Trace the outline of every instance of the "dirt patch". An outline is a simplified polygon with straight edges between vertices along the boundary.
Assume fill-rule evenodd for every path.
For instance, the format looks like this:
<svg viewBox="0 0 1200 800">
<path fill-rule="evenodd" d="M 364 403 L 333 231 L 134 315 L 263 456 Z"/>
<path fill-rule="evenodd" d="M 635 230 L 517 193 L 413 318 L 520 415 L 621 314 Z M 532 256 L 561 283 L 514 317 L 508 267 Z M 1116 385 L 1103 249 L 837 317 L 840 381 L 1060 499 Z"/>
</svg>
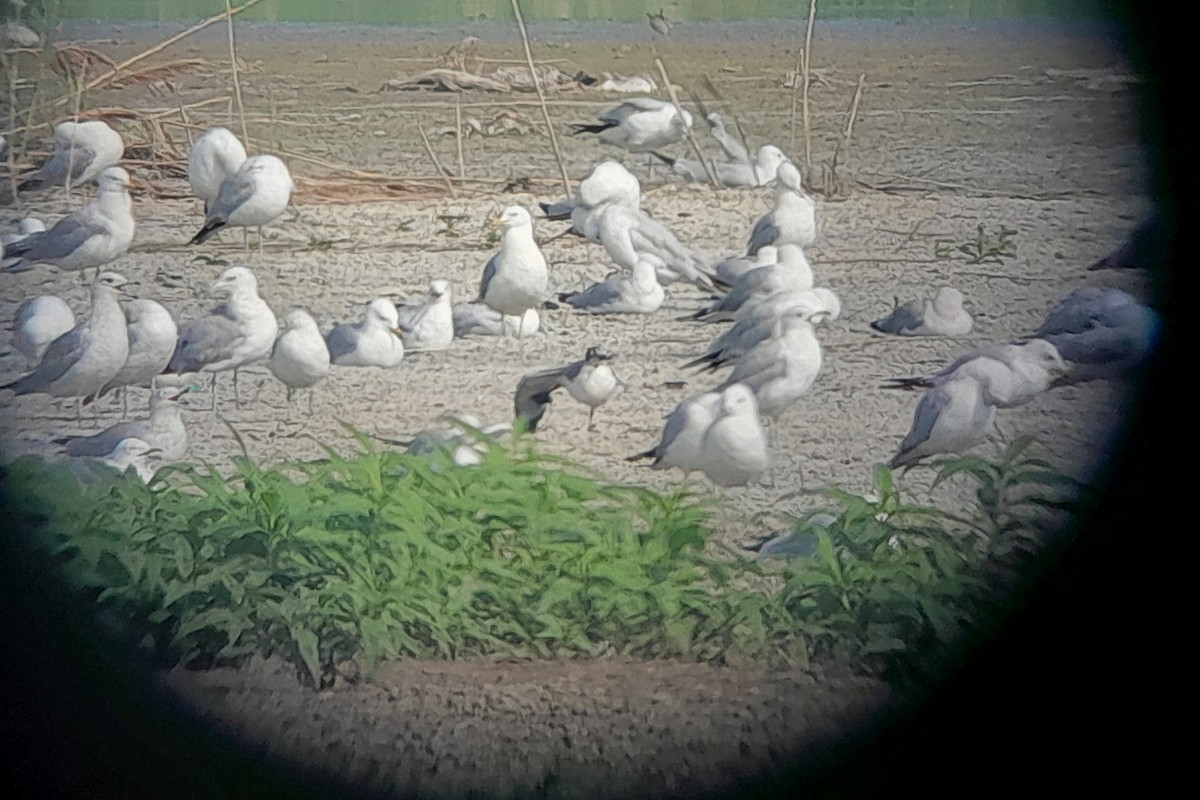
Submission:
<svg viewBox="0 0 1200 800">
<path fill-rule="evenodd" d="M 890 457 L 910 424 L 917 397 L 876 388 L 887 377 L 930 372 L 968 348 L 1030 334 L 1057 297 L 1080 285 L 1116 286 L 1146 297 L 1142 275 L 1086 272 L 1084 267 L 1116 245 L 1149 208 L 1129 69 L 1103 32 L 1023 28 L 844 24 L 820 27 L 813 57 L 822 79 L 813 89 L 816 162 L 828 158 L 859 72 L 869 78 L 846 176 L 864 181 L 849 200 L 821 205 L 822 236 L 810 254 L 818 280 L 841 293 L 844 317 L 819 331 L 826 361 L 813 392 L 774 425 L 775 466 L 766 484 L 716 493 L 726 504 L 720 536 L 732 543 L 759 536 L 811 502 L 794 491 L 830 483 L 869 492 L 873 465 Z M 395 664 L 362 683 L 310 694 L 278 665 L 256 663 L 242 670 L 170 674 L 167 685 L 253 741 L 370 784 L 430 792 L 532 789 L 560 798 L 598 784 L 622 793 L 725 787 L 744 776 L 779 767 L 794 748 L 825 740 L 889 699 L 881 684 L 859 678 L 761 673 L 692 665 L 607 663 L 552 665 Z M 433 174 L 416 129 L 452 126 L 456 99 L 470 116 L 513 110 L 535 122 L 532 133 L 466 139 L 464 171 L 481 182 L 463 188 L 458 199 L 332 205 L 299 202 L 299 215 L 268 227 L 265 251 L 244 254 L 237 233 L 197 250 L 183 245 L 200 224 L 199 208 L 189 201 L 141 200 L 136 249 L 114 266 L 186 319 L 212 304 L 206 289 L 224 267 L 197 259 L 198 254 L 252 267 L 276 312 L 305 305 L 323 327 L 357 316 L 368 299 L 386 293 L 416 299 L 434 277 L 451 280 L 456 298 L 470 300 L 490 251 L 481 222 L 504 205 L 557 198 L 555 162 L 529 97 L 376 93 L 397 72 L 418 72 L 467 32 L 482 36 L 485 57 L 514 60 L 521 53 L 511 32 L 474 27 L 411 31 L 401 38 L 363 29 L 324 34 L 246 25 L 240 51 L 250 134 L 263 145 L 376 172 L 429 179 Z M 679 369 L 718 331 L 676 321 L 702 299 L 695 290 L 672 288 L 665 309 L 645 319 L 593 318 L 548 312 L 542 335 L 523 341 L 458 341 L 448 352 L 411 356 L 395 371 L 339 369 L 316 392 L 316 413 L 284 405 L 284 390 L 261 367 L 244 371 L 241 407 L 232 402 L 227 377 L 217 415 L 205 393 L 187 399 L 192 460 L 225 464 L 238 450 L 228 421 L 261 461 L 320 456 L 315 439 L 350 449 L 341 421 L 389 438 L 412 434 L 444 412 L 473 413 L 488 423 L 509 418 L 515 382 L 528 371 L 577 359 L 593 343 L 619 355 L 619 373 L 629 387 L 597 413 L 599 432 L 585 432 L 586 409 L 558 399 L 537 434 L 545 449 L 573 457 L 611 479 L 674 488 L 681 478 L 628 465 L 622 458 L 656 442 L 665 414 L 684 397 L 717 383 Z M 783 84 L 797 57 L 795 32 L 754 24 L 723 27 L 720 38 L 692 25 L 661 49 L 676 82 L 689 87 L 708 74 L 754 145 L 773 141 L 789 149 L 792 96 Z M 1106 461 L 1122 410 L 1122 387 L 1100 383 L 1056 391 L 1000 416 L 1006 434 L 1034 433 L 1042 454 L 1069 471 L 1086 476 Z M 717 257 L 741 251 L 752 222 L 770 206 L 770 190 L 721 191 L 646 177 L 644 206 L 701 253 Z M 903 300 L 946 282 L 962 290 L 978 320 L 974 334 L 957 339 L 899 340 L 874 335 L 867 324 Z M 624 27 L 537 30 L 536 55 L 590 71 L 645 72 L 653 66 L 646 39 L 622 39 Z M 107 426 L 121 416 L 118 406 L 102 404 L 80 427 L 68 406 L 29 396 L 11 401 L 3 425 L 4 445 L 13 450 L 43 450 L 54 435 Z M 89 97 L 94 104 L 160 111 L 228 93 L 226 76 L 204 71 L 177 76 L 164 87 L 100 91 Z M 563 134 L 565 122 L 585 120 L 619 99 L 580 92 L 556 95 L 552 115 L 572 178 L 583 177 L 597 159 L 621 154 Z M 579 289 L 611 270 L 601 250 L 565 237 L 546 244 L 556 291 Z M 81 310 L 86 294 L 78 276 L 41 269 L 4 279 L 0 315 L 10 317 L 22 297 L 53 290 Z M 969 242 L 979 225 L 1015 228 L 1017 256 L 1001 265 L 938 256 L 938 242 Z M 930 494 L 928 470 L 916 470 L 902 479 L 910 496 L 957 509 L 969 501 L 970 485 L 952 481 Z M 80 38 L 118 59 L 143 49 L 153 29 L 127 25 Z M 216 34 L 184 43 L 171 57 L 222 60 L 224 42 Z M 195 123 L 237 125 L 219 104 L 190 113 Z M 60 198 L 45 196 L 34 210 L 51 220 L 68 210 Z M 433 138 L 441 163 L 456 164 L 453 137 Z M 5 380 L 24 372 L 17 355 L 0 360 Z M 308 162 L 292 161 L 297 175 L 335 175 Z M 539 194 L 503 188 L 532 177 Z M 537 236 L 548 241 L 562 226 L 543 222 Z M 0 219 L 6 229 L 18 214 L 5 208 Z"/>
</svg>

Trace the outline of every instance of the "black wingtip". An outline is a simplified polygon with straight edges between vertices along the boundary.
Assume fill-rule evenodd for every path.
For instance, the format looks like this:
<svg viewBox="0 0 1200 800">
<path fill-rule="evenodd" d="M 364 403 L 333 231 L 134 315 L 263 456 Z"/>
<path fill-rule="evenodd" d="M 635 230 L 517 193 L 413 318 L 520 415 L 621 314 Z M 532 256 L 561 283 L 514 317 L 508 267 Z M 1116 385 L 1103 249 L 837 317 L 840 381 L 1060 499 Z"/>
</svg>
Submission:
<svg viewBox="0 0 1200 800">
<path fill-rule="evenodd" d="M 664 155 L 656 151 L 650 151 L 650 154 L 657 158 L 669 166 L 674 166 L 677 160 L 677 159 Z"/>
<path fill-rule="evenodd" d="M 190 245 L 200 244 L 204 242 L 216 232 L 224 226 L 225 222 L 216 221 L 205 224 L 189 242 Z"/>
<path fill-rule="evenodd" d="M 28 179 L 18 184 L 17 189 L 18 192 L 42 188 L 43 182 L 39 179 Z"/>
<path fill-rule="evenodd" d="M 542 302 L 541 308 L 545 310 L 558 310 L 562 307 L 559 304 L 549 300 Z M 559 296 L 560 301 L 565 299 L 561 296 Z"/>
<path fill-rule="evenodd" d="M 627 462 L 635 462 L 653 458 L 657 458 L 656 453 L 656 447 L 651 449 L 628 457 L 624 459 Z"/>
</svg>

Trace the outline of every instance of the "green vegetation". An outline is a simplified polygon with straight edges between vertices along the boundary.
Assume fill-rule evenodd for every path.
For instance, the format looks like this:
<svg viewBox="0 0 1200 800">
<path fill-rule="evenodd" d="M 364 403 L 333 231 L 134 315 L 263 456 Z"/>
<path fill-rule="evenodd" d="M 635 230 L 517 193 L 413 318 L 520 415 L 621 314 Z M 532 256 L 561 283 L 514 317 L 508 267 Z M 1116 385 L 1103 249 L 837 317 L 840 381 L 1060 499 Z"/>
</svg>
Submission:
<svg viewBox="0 0 1200 800">
<path fill-rule="evenodd" d="M 966 256 L 968 264 L 996 263 L 1001 265 L 1007 259 L 1016 257 L 1016 244 L 1013 237 L 1019 232 L 1002 225 L 995 234 L 986 234 L 984 224 L 980 223 L 977 228 L 977 235 L 973 240 L 957 244 L 950 240 L 939 240 L 935 242 L 935 256 L 940 259 L 953 259 L 958 253 Z"/>
<path fill-rule="evenodd" d="M 620 654 L 642 658 L 681 658 L 719 663 L 802 664 L 813 658 L 846 658 L 871 669 L 938 655 L 974 625 L 991 600 L 980 588 L 994 555 L 991 543 L 1026 519 L 1009 501 L 1018 489 L 1021 503 L 1058 503 L 1048 487 L 1054 473 L 1024 456 L 1020 441 L 998 462 L 958 459 L 945 468 L 981 480 L 979 519 L 960 519 L 931 508 L 904 504 L 887 468 L 877 468 L 877 501 L 834 488 L 822 490 L 837 521 L 819 528 L 807 514 L 796 529 L 817 538 L 816 556 L 783 560 L 747 558 L 724 551 L 708 538 L 709 504 L 686 490 L 671 495 L 603 483 L 568 462 L 537 453 L 531 439 L 519 435 L 508 448 L 492 446 L 478 467 L 457 468 L 447 452 L 418 456 L 376 449 L 368 437 L 354 434 L 364 452 L 348 457 L 327 449 L 328 459 L 263 468 L 242 457 L 227 478 L 209 468 L 167 467 L 147 487 L 132 475 L 80 482 L 73 471 L 28 456 L 6 464 L 0 482 L 18 529 L 40 532 L 69 582 L 95 602 L 105 626 L 158 659 L 201 667 L 235 661 L 256 652 L 283 655 L 315 686 L 328 686 L 347 662 L 367 671 L 385 658 L 573 658 Z"/>
</svg>

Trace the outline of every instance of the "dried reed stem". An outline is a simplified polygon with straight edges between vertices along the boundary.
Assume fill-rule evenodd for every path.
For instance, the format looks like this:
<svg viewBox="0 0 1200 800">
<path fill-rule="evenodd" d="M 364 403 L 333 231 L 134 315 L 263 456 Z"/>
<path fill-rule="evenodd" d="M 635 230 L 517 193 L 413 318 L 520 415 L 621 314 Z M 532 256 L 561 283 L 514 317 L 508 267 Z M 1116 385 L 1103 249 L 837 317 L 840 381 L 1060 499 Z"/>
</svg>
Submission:
<svg viewBox="0 0 1200 800">
<path fill-rule="evenodd" d="M 457 199 L 457 191 L 444 168 L 442 166 L 431 146 L 427 136 L 422 126 L 418 124 L 418 129 L 425 149 L 437 173 L 443 180 L 452 198 Z"/>
<path fill-rule="evenodd" d="M 683 118 L 683 110 L 661 57 L 656 55 L 654 60 L 662 78 L 669 96 L 682 120 Z M 705 159 L 689 126 L 686 130 L 686 136 L 692 148 L 703 167 L 710 182 L 715 186 L 719 185 L 713 170 L 707 159 Z"/>
<path fill-rule="evenodd" d="M 558 144 L 557 138 L 551 121 L 540 79 L 537 73 L 528 40 L 527 31 L 520 8 L 518 0 L 511 0 L 512 6 L 521 35 L 527 63 L 539 102 L 553 150 L 560 172 L 564 188 L 568 198 L 572 197 L 570 183 Z"/>
<path fill-rule="evenodd" d="M 811 47 L 812 35 L 815 22 L 817 0 L 810 0 L 809 13 L 806 29 L 805 44 L 802 60 L 802 121 L 804 137 L 804 153 L 807 179 L 807 171 L 812 169 L 811 146 L 811 132 L 809 112 L 809 102 Z"/>
<path fill-rule="evenodd" d="M 456 101 L 455 112 L 455 132 L 458 166 L 458 174 L 459 178 L 466 178 L 464 154 L 462 128 L 462 109 L 461 100 Z"/>
<path fill-rule="evenodd" d="M 246 122 L 237 61 L 234 26 L 232 11 L 231 0 L 224 0 L 226 9 L 227 32 L 230 58 L 231 76 L 234 92 L 235 103 L 238 113 L 243 141 L 249 138 Z"/>
<path fill-rule="evenodd" d="M 857 116 L 858 108 L 862 95 L 865 83 L 865 73 L 860 73 L 857 84 L 849 109 L 847 123 L 844 131 L 842 144 L 839 149 L 843 150 L 844 157 L 848 159 L 850 151 L 851 142 L 853 131 Z"/>
<path fill-rule="evenodd" d="M 801 50 L 796 64 L 796 68 L 793 76 L 792 97 L 790 120 L 789 151 L 794 153 L 796 144 L 796 119 L 798 98 L 800 83 L 800 77 L 804 60 L 804 51 Z"/>
</svg>

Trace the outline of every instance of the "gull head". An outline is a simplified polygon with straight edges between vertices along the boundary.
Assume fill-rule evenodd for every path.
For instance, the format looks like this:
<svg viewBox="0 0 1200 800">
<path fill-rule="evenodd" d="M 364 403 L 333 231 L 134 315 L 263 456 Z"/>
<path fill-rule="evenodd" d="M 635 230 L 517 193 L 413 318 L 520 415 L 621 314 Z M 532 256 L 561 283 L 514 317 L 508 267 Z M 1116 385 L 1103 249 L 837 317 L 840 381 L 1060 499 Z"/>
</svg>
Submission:
<svg viewBox="0 0 1200 800">
<path fill-rule="evenodd" d="M 105 271 L 99 274 L 94 285 L 98 288 L 102 288 L 117 292 L 123 291 L 125 287 L 135 285 L 118 273 Z"/>
<path fill-rule="evenodd" d="M 608 354 L 602 353 L 599 347 L 595 346 L 590 346 L 586 351 L 584 361 L 589 364 L 596 364 L 605 361 L 612 360 L 615 356 Z"/>
<path fill-rule="evenodd" d="M 775 170 L 777 175 L 778 168 L 789 159 L 781 149 L 776 146 L 767 144 L 759 148 L 757 155 L 758 165 L 768 170 Z"/>
<path fill-rule="evenodd" d="M 225 270 L 212 287 L 212 293 L 219 295 L 223 294 L 230 295 L 245 291 L 253 293 L 257 291 L 257 279 L 248 268 L 236 266 Z"/>
<path fill-rule="evenodd" d="M 840 317 L 841 308 L 840 299 L 834 291 L 824 287 L 816 287 L 811 290 L 813 294 L 821 303 L 821 310 L 809 317 L 812 322 L 817 323 L 835 320 Z"/>
<path fill-rule="evenodd" d="M 445 300 L 449 302 L 451 295 L 451 284 L 445 280 L 438 279 L 430 282 L 428 295 L 431 299 L 436 301 Z"/>
<path fill-rule="evenodd" d="M 777 180 L 780 186 L 786 189 L 796 192 L 803 192 L 802 179 L 799 170 L 791 160 L 786 160 L 779 165 L 777 176 Z"/>
<path fill-rule="evenodd" d="M 398 324 L 398 313 L 396 307 L 392 301 L 386 298 L 378 298 L 368 303 L 366 314 L 366 321 L 389 328 L 399 335 Z"/>
<path fill-rule="evenodd" d="M 1055 346 L 1049 341 L 1039 338 L 1035 338 L 1025 343 L 1023 350 L 1028 353 L 1034 363 L 1048 373 L 1052 378 L 1066 375 L 1069 371 L 1069 367 Z"/>
<path fill-rule="evenodd" d="M 933 303 L 934 308 L 940 313 L 952 313 L 959 310 L 963 307 L 964 296 L 960 291 L 951 287 L 942 287 L 938 291 L 934 298 Z"/>
<path fill-rule="evenodd" d="M 499 217 L 492 220 L 490 224 L 491 229 L 502 228 L 507 231 L 524 227 L 532 230 L 532 217 L 526 209 L 516 204 L 505 208 Z"/>
<path fill-rule="evenodd" d="M 637 209 L 640 205 L 640 184 L 637 178 L 618 162 L 613 160 L 606 160 L 595 167 L 590 175 L 579 184 L 578 201 L 587 207 L 592 208 L 611 201 Z"/>
<path fill-rule="evenodd" d="M 316 322 L 308 312 L 302 309 L 292 309 L 283 317 L 283 328 L 286 330 L 302 331 L 319 334 L 319 330 Z"/>
<path fill-rule="evenodd" d="M 130 176 L 126 170 L 120 167 L 110 167 L 102 172 L 97 181 L 101 192 L 110 191 L 126 192 L 132 185 Z"/>
<path fill-rule="evenodd" d="M 722 394 L 721 406 L 722 416 L 757 416 L 758 404 L 756 396 L 748 386 L 742 383 L 735 383 L 727 388 Z"/>
</svg>

